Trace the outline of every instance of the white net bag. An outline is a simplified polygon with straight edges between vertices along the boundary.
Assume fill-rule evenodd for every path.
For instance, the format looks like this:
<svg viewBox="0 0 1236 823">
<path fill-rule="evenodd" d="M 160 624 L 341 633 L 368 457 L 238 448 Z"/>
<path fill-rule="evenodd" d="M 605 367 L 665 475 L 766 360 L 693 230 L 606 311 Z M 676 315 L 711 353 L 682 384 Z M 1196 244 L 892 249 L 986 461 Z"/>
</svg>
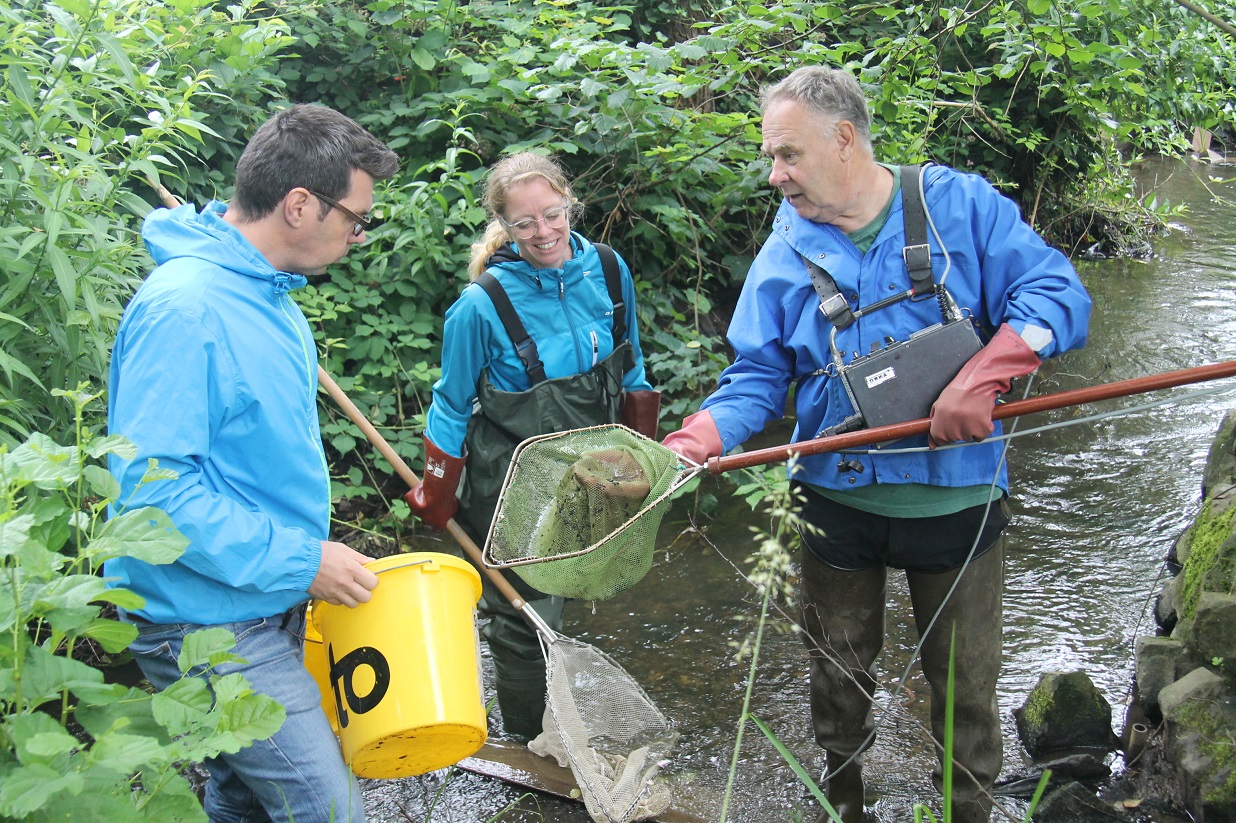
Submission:
<svg viewBox="0 0 1236 823">
<path fill-rule="evenodd" d="M 543 733 L 529 744 L 529 749 L 542 756 L 551 756 L 573 772 L 589 815 L 601 823 L 624 823 L 651 818 L 668 808 L 673 798 L 667 784 L 658 777 L 676 743 L 679 734 L 634 679 L 604 653 L 590 645 L 560 636 L 546 645 L 548 699 Z"/>
</svg>

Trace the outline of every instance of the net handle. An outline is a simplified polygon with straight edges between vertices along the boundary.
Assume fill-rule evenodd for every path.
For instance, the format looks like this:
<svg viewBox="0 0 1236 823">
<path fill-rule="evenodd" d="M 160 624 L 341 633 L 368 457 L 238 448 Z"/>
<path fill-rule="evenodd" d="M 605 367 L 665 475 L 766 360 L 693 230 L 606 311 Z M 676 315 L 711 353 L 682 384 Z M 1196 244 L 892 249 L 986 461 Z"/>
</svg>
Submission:
<svg viewBox="0 0 1236 823">
<path fill-rule="evenodd" d="M 319 364 L 318 371 L 319 383 L 372 444 L 387 460 L 404 482 L 414 489 L 420 485 L 420 480 L 324 369 Z M 510 603 L 535 630 L 552 643 L 556 638 L 554 634 L 501 573 L 484 565 L 481 550 L 453 518 L 446 525 L 446 530 Z"/>
<path fill-rule="evenodd" d="M 993 421 L 1185 385 L 1236 376 L 1236 360 L 1232 360 L 1049 394 L 995 406 L 992 415 Z M 796 456 L 814 455 L 886 442 L 927 433 L 931 422 L 930 417 L 850 432 L 723 457 L 711 457 L 706 461 L 707 470 L 713 474 L 787 461 Z"/>
</svg>

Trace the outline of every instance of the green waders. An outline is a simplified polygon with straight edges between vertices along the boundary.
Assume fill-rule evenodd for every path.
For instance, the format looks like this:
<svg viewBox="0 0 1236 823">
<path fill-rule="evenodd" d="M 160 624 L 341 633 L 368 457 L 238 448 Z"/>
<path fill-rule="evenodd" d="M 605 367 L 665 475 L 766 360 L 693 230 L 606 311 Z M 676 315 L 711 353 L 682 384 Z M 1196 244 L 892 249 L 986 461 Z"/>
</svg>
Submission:
<svg viewBox="0 0 1236 823">
<path fill-rule="evenodd" d="M 478 393 L 479 408 L 471 419 L 465 443 L 468 461 L 460 495 L 460 513 L 456 518 L 478 545 L 484 545 L 515 448 L 523 440 L 537 435 L 615 422 L 618 418 L 623 376 L 634 364 L 630 344 L 624 341 L 604 360 L 585 373 L 542 381 L 519 393 L 495 390 L 484 375 Z M 482 573 L 483 589 L 478 611 L 490 619 L 481 632 L 488 643 L 495 670 L 495 685 L 505 733 L 513 737 L 529 740 L 541 733 L 546 696 L 545 660 L 537 634 Z M 561 631 L 565 599 L 535 590 L 512 571 L 503 571 L 510 583 L 552 630 Z"/>
<path fill-rule="evenodd" d="M 1003 564 L 1003 536 L 985 552 L 971 562 L 921 649 L 921 665 L 931 688 L 931 726 L 941 754 L 943 750 L 950 646 L 955 638 L 952 820 L 956 823 L 988 822 L 992 805 L 990 790 L 1000 770 L 1003 755 L 996 685 L 1001 663 Z M 803 637 L 811 657 L 810 698 L 816 742 L 826 750 L 829 771 L 870 746 L 874 721 L 871 702 L 875 687 L 874 666 L 885 637 L 886 567 L 847 572 L 828 566 L 804 547 L 802 554 Z M 906 572 L 916 624 L 920 636 L 947 595 L 957 575 L 957 569 L 938 573 Z M 827 787 L 832 805 L 845 807 L 842 819 L 848 823 L 862 819 L 861 753 Z M 939 789 L 942 773 L 939 762 L 932 777 Z"/>
</svg>

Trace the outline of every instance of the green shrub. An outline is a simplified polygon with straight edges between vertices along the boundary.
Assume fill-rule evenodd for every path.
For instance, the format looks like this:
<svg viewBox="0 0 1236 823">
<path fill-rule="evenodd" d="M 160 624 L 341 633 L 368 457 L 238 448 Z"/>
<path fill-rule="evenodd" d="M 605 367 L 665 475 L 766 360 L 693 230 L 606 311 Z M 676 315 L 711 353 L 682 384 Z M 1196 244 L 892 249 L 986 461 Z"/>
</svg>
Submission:
<svg viewBox="0 0 1236 823">
<path fill-rule="evenodd" d="M 103 616 L 103 604 L 130 609 L 142 605 L 142 598 L 124 589 L 108 589 L 98 572 L 105 560 L 126 555 L 152 563 L 174 562 L 187 544 L 163 512 L 146 507 L 103 520 L 107 505 L 118 502 L 119 486 L 101 463 L 110 454 L 132 457 L 134 447 L 120 436 L 94 436 L 84 424 L 85 410 L 94 399 L 80 391 L 71 396 L 77 445 L 64 447 L 38 432 L 17 447 L 0 449 L 0 820 L 51 821 L 77 819 L 86 805 L 95 821 L 205 820 L 205 814 L 182 771 L 183 765 L 237 749 L 273 734 L 283 724 L 285 710 L 268 697 L 253 693 L 240 675 L 184 679 L 158 694 L 105 681 L 104 672 L 81 657 L 122 654 L 137 632 L 132 625 Z M 180 661 L 181 671 L 233 661 L 234 638 L 225 630 L 213 628 L 188 637 Z M 152 466 L 144 482 L 158 482 L 167 475 Z"/>
</svg>

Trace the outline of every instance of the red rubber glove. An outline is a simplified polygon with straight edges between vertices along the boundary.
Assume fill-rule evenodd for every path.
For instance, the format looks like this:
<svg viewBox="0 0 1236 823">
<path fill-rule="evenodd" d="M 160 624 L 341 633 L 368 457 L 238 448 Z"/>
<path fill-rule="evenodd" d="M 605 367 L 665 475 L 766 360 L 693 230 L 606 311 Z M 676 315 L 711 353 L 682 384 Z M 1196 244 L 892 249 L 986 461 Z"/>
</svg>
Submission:
<svg viewBox="0 0 1236 823">
<path fill-rule="evenodd" d="M 696 413 L 686 418 L 681 429 L 670 434 L 662 441 L 662 445 L 694 463 L 702 465 L 711 457 L 721 455 L 724 450 L 717 427 L 709 411 L 705 410 Z"/>
<path fill-rule="evenodd" d="M 621 403 L 620 422 L 629 428 L 651 439 L 655 439 L 658 431 L 659 411 L 661 395 L 658 391 L 645 390 L 624 392 Z"/>
<path fill-rule="evenodd" d="M 998 395 L 1009 391 L 1012 378 L 1032 373 L 1043 361 L 1008 324 L 1003 324 L 989 343 L 968 361 L 954 379 L 947 385 L 933 405 L 929 435 L 931 446 L 960 441 L 981 441 L 991 434 L 994 428 L 992 415 Z"/>
<path fill-rule="evenodd" d="M 458 509 L 457 491 L 466 460 L 448 455 L 437 447 L 432 441 L 425 437 L 423 442 L 425 457 L 425 467 L 421 484 L 406 493 L 404 498 L 416 516 L 429 526 L 439 530 L 444 529 Z"/>
</svg>

